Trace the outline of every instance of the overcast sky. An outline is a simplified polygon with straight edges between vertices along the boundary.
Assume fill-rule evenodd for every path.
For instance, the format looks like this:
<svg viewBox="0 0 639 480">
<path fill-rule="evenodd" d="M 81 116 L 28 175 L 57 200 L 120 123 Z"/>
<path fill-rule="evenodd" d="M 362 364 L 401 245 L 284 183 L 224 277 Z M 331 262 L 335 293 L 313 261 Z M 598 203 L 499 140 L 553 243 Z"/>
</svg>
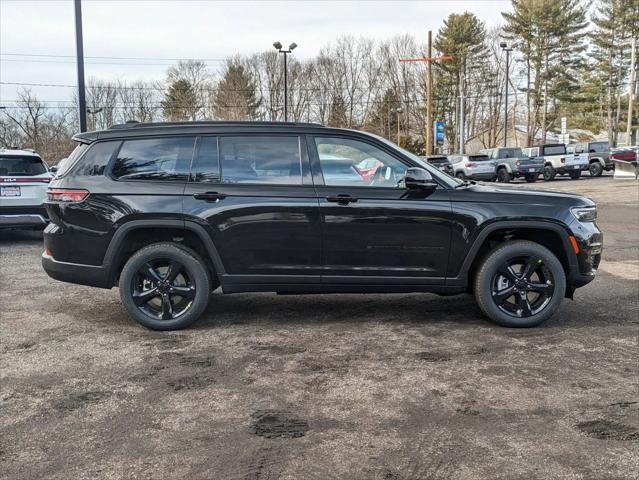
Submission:
<svg viewBox="0 0 639 480">
<path fill-rule="evenodd" d="M 428 29 L 437 31 L 450 13 L 474 12 L 489 28 L 501 23 L 501 12 L 510 10 L 510 2 L 504 0 L 464 1 L 460 0 L 411 2 L 389 1 L 365 2 L 299 1 L 293 2 L 189 1 L 83 0 L 84 51 L 86 56 L 151 58 L 156 60 L 87 59 L 86 77 L 111 78 L 117 77 L 127 80 L 150 80 L 162 78 L 171 61 L 157 59 L 202 58 L 214 69 L 222 59 L 235 54 L 248 54 L 271 48 L 271 44 L 276 40 L 285 45 L 295 41 L 299 46 L 294 53 L 299 58 L 313 57 L 325 45 L 340 35 L 364 36 L 381 40 L 407 33 L 425 41 Z M 37 1 L 15 0 L 0 0 L 0 82 L 55 84 L 76 84 L 73 0 Z M 69 100 L 73 88 L 31 87 L 42 100 Z M 9 105 L 16 97 L 16 86 L 0 84 L 0 104 Z M 13 54 L 44 55 L 28 57 Z"/>
</svg>

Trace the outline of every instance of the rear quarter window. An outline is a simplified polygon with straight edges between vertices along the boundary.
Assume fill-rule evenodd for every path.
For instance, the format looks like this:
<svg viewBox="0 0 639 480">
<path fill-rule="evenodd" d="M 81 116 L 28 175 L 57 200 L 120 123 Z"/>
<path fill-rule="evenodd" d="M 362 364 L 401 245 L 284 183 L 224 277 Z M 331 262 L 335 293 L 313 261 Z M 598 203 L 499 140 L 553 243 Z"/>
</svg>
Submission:
<svg viewBox="0 0 639 480">
<path fill-rule="evenodd" d="M 173 181 L 187 181 L 196 137 L 159 137 L 152 138 L 124 140 L 111 169 L 111 174 L 114 179 L 122 180 Z"/>
<path fill-rule="evenodd" d="M 89 176 L 98 175 L 103 175 L 110 161 L 121 142 L 119 141 L 105 141 L 92 144 L 82 158 L 78 163 L 77 167 L 72 170 L 75 175 Z"/>
</svg>

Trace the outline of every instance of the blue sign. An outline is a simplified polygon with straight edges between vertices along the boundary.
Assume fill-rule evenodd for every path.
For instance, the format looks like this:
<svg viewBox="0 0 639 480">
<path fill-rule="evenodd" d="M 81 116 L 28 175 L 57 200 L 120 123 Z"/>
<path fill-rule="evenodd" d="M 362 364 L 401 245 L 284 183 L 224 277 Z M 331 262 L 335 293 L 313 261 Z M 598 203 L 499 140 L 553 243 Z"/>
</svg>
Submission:
<svg viewBox="0 0 639 480">
<path fill-rule="evenodd" d="M 443 145 L 444 143 L 445 136 L 444 131 L 444 122 L 442 121 L 436 121 L 434 126 L 435 136 L 435 144 L 439 146 Z"/>
</svg>

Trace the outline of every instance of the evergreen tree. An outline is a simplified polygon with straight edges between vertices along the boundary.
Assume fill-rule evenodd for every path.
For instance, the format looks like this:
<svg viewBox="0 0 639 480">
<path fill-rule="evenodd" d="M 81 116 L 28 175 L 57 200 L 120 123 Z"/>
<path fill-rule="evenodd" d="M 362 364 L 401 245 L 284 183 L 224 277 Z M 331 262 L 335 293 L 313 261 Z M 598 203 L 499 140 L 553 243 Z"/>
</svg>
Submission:
<svg viewBox="0 0 639 480">
<path fill-rule="evenodd" d="M 254 120 L 258 119 L 258 110 L 260 106 L 260 102 L 256 95 L 256 85 L 250 73 L 241 65 L 231 61 L 227 66 L 222 78 L 218 85 L 213 101 L 213 108 L 215 117 L 219 119 L 230 120 Z"/>
<path fill-rule="evenodd" d="M 195 120 L 197 112 L 200 107 L 197 103 L 197 96 L 190 82 L 184 79 L 179 79 L 170 84 L 164 99 L 161 103 L 164 115 L 167 120 L 174 121 Z"/>
</svg>

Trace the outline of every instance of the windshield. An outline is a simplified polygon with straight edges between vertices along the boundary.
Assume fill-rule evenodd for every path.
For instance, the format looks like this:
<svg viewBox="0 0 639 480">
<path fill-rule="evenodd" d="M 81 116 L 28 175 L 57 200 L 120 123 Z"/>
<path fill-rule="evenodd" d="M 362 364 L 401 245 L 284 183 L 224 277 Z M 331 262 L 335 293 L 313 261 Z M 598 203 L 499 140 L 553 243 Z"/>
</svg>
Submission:
<svg viewBox="0 0 639 480">
<path fill-rule="evenodd" d="M 593 142 L 595 143 L 590 143 L 589 148 L 590 152 L 606 152 L 610 150 L 610 147 L 608 142 Z"/>
<path fill-rule="evenodd" d="M 443 156 L 438 156 L 440 157 L 427 157 L 426 160 L 429 163 L 436 165 L 440 165 L 449 163 L 447 157 Z"/>
<path fill-rule="evenodd" d="M 522 157 L 524 156 L 522 152 L 521 148 L 503 148 L 499 150 L 499 158 L 517 158 Z"/>
<path fill-rule="evenodd" d="M 544 155 L 559 155 L 566 154 L 566 150 L 565 145 L 547 145 L 543 147 Z"/>
<path fill-rule="evenodd" d="M 19 176 L 34 176 L 46 173 L 48 170 L 41 159 L 35 156 L 0 156 L 0 175 Z"/>
</svg>

